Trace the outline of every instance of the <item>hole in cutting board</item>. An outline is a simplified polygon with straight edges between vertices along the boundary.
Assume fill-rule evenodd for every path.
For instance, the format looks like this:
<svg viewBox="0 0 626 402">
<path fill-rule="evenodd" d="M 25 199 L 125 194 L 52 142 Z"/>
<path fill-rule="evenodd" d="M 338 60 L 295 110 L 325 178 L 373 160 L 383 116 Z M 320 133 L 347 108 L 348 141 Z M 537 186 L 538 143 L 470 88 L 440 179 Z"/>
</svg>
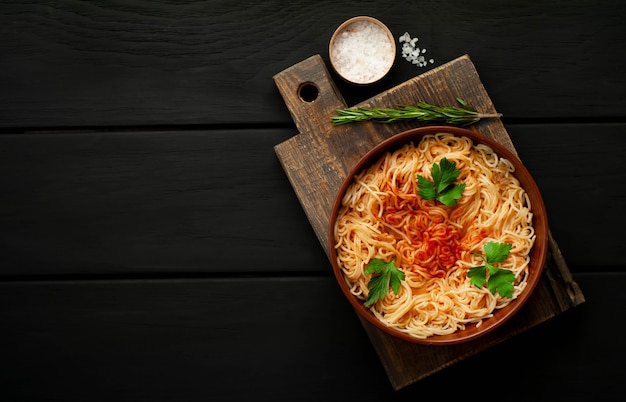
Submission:
<svg viewBox="0 0 626 402">
<path fill-rule="evenodd" d="M 298 89 L 298 95 L 300 99 L 306 102 L 312 102 L 316 100 L 319 94 L 319 89 L 313 82 L 307 82 L 300 85 Z"/>
</svg>

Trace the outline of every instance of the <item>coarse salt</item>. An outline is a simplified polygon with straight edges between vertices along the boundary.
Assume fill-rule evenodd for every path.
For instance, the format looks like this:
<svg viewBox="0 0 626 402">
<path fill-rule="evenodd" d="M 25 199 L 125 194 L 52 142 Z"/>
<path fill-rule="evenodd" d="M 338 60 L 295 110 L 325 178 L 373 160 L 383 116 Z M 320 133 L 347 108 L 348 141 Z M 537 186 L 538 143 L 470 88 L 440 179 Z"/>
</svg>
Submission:
<svg viewBox="0 0 626 402">
<path fill-rule="evenodd" d="M 401 49 L 402 53 L 402 57 L 413 64 L 419 67 L 425 67 L 428 63 L 433 64 L 435 59 L 426 60 L 424 53 L 426 53 L 426 49 L 422 49 L 417 46 L 418 38 L 412 38 L 408 32 L 406 32 L 401 36 L 399 38 L 399 42 L 403 44 Z"/>
<path fill-rule="evenodd" d="M 336 35 L 330 49 L 333 65 L 336 71 L 347 80 L 357 84 L 368 84 L 379 80 L 386 74 L 393 64 L 395 57 L 395 44 L 384 29 L 374 22 L 367 20 L 356 20 L 348 25 Z"/>
</svg>

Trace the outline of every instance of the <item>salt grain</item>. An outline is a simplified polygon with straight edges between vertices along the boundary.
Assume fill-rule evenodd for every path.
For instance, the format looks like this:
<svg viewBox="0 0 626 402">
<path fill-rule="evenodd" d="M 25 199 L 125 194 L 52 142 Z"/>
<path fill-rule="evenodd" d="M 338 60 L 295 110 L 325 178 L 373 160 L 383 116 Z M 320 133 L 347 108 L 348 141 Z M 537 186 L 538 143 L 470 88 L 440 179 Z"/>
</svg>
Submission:
<svg viewBox="0 0 626 402">
<path fill-rule="evenodd" d="M 386 74 L 393 64 L 395 57 L 395 44 L 385 29 L 374 22 L 369 20 L 356 20 L 346 25 L 331 43 L 330 52 L 331 60 L 336 71 L 348 81 L 358 84 L 368 84 L 379 80 Z"/>
<path fill-rule="evenodd" d="M 401 51 L 402 57 L 413 64 L 419 67 L 425 67 L 428 63 L 432 64 L 434 63 L 434 59 L 427 60 L 423 55 L 426 51 L 426 49 L 417 47 L 418 38 L 412 38 L 408 32 L 406 32 L 401 36 L 399 38 L 399 42 L 403 44 Z"/>
</svg>

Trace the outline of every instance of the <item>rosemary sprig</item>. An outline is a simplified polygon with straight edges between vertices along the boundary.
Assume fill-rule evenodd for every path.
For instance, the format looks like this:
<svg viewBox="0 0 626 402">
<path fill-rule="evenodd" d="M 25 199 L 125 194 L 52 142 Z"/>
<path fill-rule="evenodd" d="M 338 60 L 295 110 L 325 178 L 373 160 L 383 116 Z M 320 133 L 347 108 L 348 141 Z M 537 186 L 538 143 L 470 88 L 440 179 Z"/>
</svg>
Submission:
<svg viewBox="0 0 626 402">
<path fill-rule="evenodd" d="M 485 118 L 494 118 L 503 116 L 499 113 L 491 114 L 481 113 L 477 112 L 469 103 L 460 98 L 456 98 L 457 102 L 462 106 L 453 106 L 443 107 L 432 105 L 422 101 L 418 102 L 416 106 L 408 105 L 398 105 L 397 108 L 359 108 L 335 109 L 337 115 L 331 117 L 331 121 L 334 126 L 350 123 L 370 120 L 381 123 L 390 123 L 402 120 L 408 120 L 412 119 L 424 122 L 444 122 L 452 125 L 463 126 L 467 126 L 475 123 Z"/>
</svg>

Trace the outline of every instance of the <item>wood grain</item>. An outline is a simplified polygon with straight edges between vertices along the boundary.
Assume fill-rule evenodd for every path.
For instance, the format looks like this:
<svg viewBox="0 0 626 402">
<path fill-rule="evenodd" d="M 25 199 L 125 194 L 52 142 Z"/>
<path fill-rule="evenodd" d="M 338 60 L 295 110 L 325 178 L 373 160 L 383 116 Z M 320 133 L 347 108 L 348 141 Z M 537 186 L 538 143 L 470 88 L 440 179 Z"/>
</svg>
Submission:
<svg viewBox="0 0 626 402">
<path fill-rule="evenodd" d="M 326 254 L 273 148 L 288 140 L 303 145 L 294 122 L 272 77 L 316 53 L 327 63 L 327 45 L 334 28 L 356 13 L 353 0 L 282 1 L 155 1 L 9 0 L 0 5 L 0 334 L 0 401 L 247 401 L 260 398 L 275 401 L 350 401 L 459 400 L 445 391 L 453 384 L 467 384 L 468 377 L 496 371 L 507 379 L 488 386 L 508 401 L 623 401 L 624 325 L 605 330 L 606 323 L 625 320 L 619 307 L 626 304 L 626 254 L 622 252 L 626 182 L 623 166 L 626 143 L 623 70 L 626 41 L 626 4 L 621 0 L 477 1 L 397 0 L 393 4 L 372 0 L 359 1 L 358 12 L 382 19 L 398 37 L 408 30 L 436 61 L 423 70 L 398 57 L 390 75 L 377 86 L 355 87 L 336 79 L 332 103 L 356 105 L 464 54 L 469 54 L 517 150 L 541 188 L 563 259 L 555 265 L 569 267 L 573 275 L 551 268 L 540 291 L 565 290 L 570 297 L 545 298 L 518 317 L 524 326 L 534 323 L 534 309 L 565 312 L 512 336 L 509 332 L 476 355 L 439 351 L 453 363 L 397 391 L 389 383 L 387 355 L 420 367 L 421 358 L 436 366 L 441 356 L 402 354 L 402 347 L 389 343 L 381 358 L 363 326 L 336 285 Z M 312 168 L 342 171 L 345 163 L 320 159 Z M 395 387 L 415 380 L 416 372 L 396 373 Z M 580 284 L 586 302 L 574 308 L 579 292 L 562 284 Z"/>
<path fill-rule="evenodd" d="M 332 127 L 329 120 L 334 108 L 341 107 L 342 101 L 336 91 L 320 56 L 315 55 L 276 75 L 274 79 L 295 121 L 299 134 L 275 147 L 276 152 L 289 179 L 319 239 L 328 254 L 328 230 L 329 214 L 336 192 L 353 164 L 366 152 L 382 140 L 416 125 L 414 121 L 385 125 L 370 122 Z M 558 258 L 550 258 L 538 287 L 522 313 L 516 316 L 514 322 L 499 330 L 480 339 L 459 345 L 436 347 L 411 344 L 392 337 L 375 328 L 360 317 L 395 389 L 399 389 L 496 344 L 584 302 L 584 296 L 573 279 L 556 243 L 551 239 L 551 254 Z M 496 111 L 469 56 L 465 55 L 391 89 L 356 106 L 392 106 L 398 104 L 414 104 L 421 101 L 439 105 L 455 104 L 456 97 L 461 97 L 482 112 L 491 113 Z M 471 129 L 491 137 L 515 153 L 515 148 L 502 122 L 498 119 L 488 119 L 473 125 Z M 298 89 L 303 83 L 312 83 L 319 89 L 319 97 L 311 103 L 297 97 Z"/>
<path fill-rule="evenodd" d="M 0 135 L 0 231 L 1 277 L 49 275 L 138 275 L 207 274 L 224 272 L 225 267 L 211 262 L 228 259 L 238 272 L 261 274 L 269 272 L 331 274 L 328 260 L 272 148 L 297 134 L 294 128 L 211 130 L 200 129 L 160 131 L 81 132 L 63 131 L 55 133 Z M 619 124 L 508 124 L 507 128 L 519 154 L 541 189 L 548 212 L 552 231 L 572 272 L 593 269 L 600 271 L 626 265 L 620 233 L 626 219 L 620 208 L 626 200 L 626 185 L 621 175 L 622 155 L 626 154 L 626 126 Z M 598 196 L 607 201 L 594 210 L 593 219 L 580 217 L 572 199 L 592 205 L 598 202 Z M 230 251 L 236 243 L 247 245 L 248 255 Z M 249 264 L 249 254 L 259 263 Z"/>
<path fill-rule="evenodd" d="M 60 275 L 185 274 L 230 272 L 234 266 L 237 272 L 255 272 L 312 270 L 308 264 L 291 264 L 290 260 L 324 263 L 323 251 L 311 246 L 317 242 L 311 230 L 302 231 L 297 223 L 306 220 L 273 152 L 273 145 L 289 137 L 291 130 L 232 130 L 214 131 L 191 130 L 185 131 L 0 135 L 0 171 L 11 174 L 0 174 L 0 254 L 3 258 L 0 276 Z M 247 253 L 232 252 L 233 244 L 245 245 Z M 273 267 L 260 262 L 271 259 L 272 255 L 286 258 L 274 258 Z"/>
<path fill-rule="evenodd" d="M 272 75 L 318 52 L 327 61 L 327 47 L 334 28 L 355 14 L 353 1 L 322 0 L 273 3 L 261 2 L 184 2 L 156 1 L 92 2 L 71 0 L 60 2 L 16 0 L 3 3 L 0 12 L 0 33 L 4 41 L 0 51 L 0 88 L 0 127 L 13 130 L 59 127 L 152 126 L 233 124 L 232 113 L 236 105 L 239 124 L 291 124 L 288 113 L 279 107 L 281 100 L 272 83 Z M 432 68 L 469 52 L 487 79 L 485 84 L 501 112 L 510 118 L 567 118 L 623 116 L 623 78 L 619 50 L 626 46 L 625 9 L 621 0 L 529 1 L 510 0 L 505 7 L 495 7 L 492 0 L 465 1 L 399 0 L 393 6 L 375 1 L 359 2 L 359 14 L 376 16 L 389 26 L 397 38 L 408 30 L 436 61 Z M 398 56 L 392 74 L 377 87 L 355 90 L 338 83 L 352 105 L 424 72 Z"/>
<path fill-rule="evenodd" d="M 0 319 L 3 329 L 1 339 L 0 398 L 5 401 L 200 401 L 249 401 L 253 394 L 266 396 L 276 402 L 335 400 L 383 401 L 419 400 L 427 397 L 444 401 L 456 400 L 440 393 L 452 384 L 466 384 L 469 377 L 504 369 L 508 381 L 494 381 L 488 389 L 496 395 L 510 395 L 510 401 L 545 400 L 589 401 L 592 396 L 604 401 L 621 401 L 622 358 L 626 355 L 626 343 L 608 341 L 602 327 L 616 315 L 607 305 L 622 306 L 626 303 L 626 274 L 588 273 L 574 276 L 589 297 L 587 303 L 539 326 L 398 391 L 393 390 L 363 328 L 331 277 L 224 277 L 159 280 L 117 280 L 0 282 Z M 626 327 L 616 325 L 611 335 L 620 340 L 626 336 Z M 410 355 L 396 356 L 416 365 L 421 363 Z M 533 386 L 514 386 L 515 392 L 511 394 L 511 382 Z"/>
</svg>

